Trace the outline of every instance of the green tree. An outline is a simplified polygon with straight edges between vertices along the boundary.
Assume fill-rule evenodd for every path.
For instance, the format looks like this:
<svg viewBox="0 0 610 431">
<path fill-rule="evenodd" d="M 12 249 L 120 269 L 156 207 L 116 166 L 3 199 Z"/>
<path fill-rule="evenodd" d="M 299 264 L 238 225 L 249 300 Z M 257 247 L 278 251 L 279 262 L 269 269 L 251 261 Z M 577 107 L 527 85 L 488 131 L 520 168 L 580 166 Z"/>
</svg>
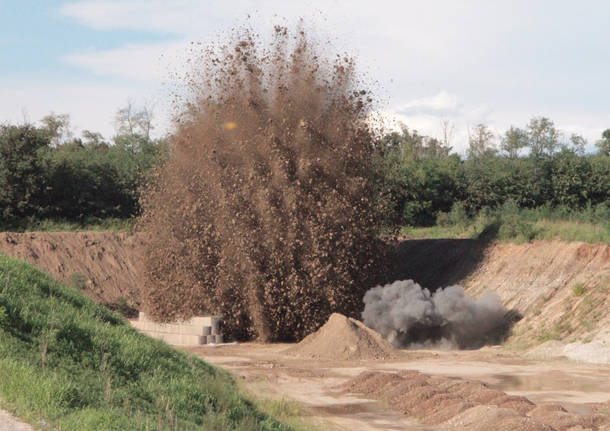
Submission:
<svg viewBox="0 0 610 431">
<path fill-rule="evenodd" d="M 568 148 L 563 148 L 552 160 L 552 165 L 550 181 L 552 197 L 552 204 L 564 206 L 574 209 L 578 209 L 584 207 L 587 202 L 590 202 L 589 187 L 589 180 L 592 174 L 591 164 L 587 158 L 581 156 L 575 151 Z"/>
<path fill-rule="evenodd" d="M 43 211 L 40 201 L 44 188 L 45 181 L 40 168 L 39 152 L 48 147 L 50 143 L 49 136 L 46 130 L 38 129 L 32 125 L 28 124 L 20 126 L 6 125 L 0 126 L 0 220 L 3 225 L 15 223 L 24 218 L 33 216 Z"/>
<path fill-rule="evenodd" d="M 601 139 L 596 142 L 596 146 L 599 148 L 599 152 L 602 154 L 606 155 L 610 155 L 610 129 L 606 129 L 602 134 L 602 139 Z"/>
<path fill-rule="evenodd" d="M 428 136 L 422 135 L 416 130 L 410 130 L 406 125 L 401 125 L 401 132 L 395 131 L 388 134 L 383 137 L 377 147 L 381 153 L 391 150 L 395 150 L 399 152 L 401 156 L 414 159 L 418 159 L 426 157 L 435 158 L 447 157 L 452 147 L 447 146 L 444 142 Z"/>
<path fill-rule="evenodd" d="M 125 107 L 118 110 L 115 116 L 115 127 L 118 136 L 128 136 L 132 137 L 141 136 L 147 139 L 150 139 L 150 133 L 153 128 L 152 123 L 153 113 L 151 108 L 147 106 L 137 108 L 130 100 Z"/>
<path fill-rule="evenodd" d="M 84 146 L 97 147 L 108 147 L 108 143 L 104 141 L 103 136 L 98 132 L 94 132 L 87 130 L 83 130 L 81 134 L 83 143 Z"/>
<path fill-rule="evenodd" d="M 495 155 L 496 151 L 494 140 L 494 135 L 487 125 L 483 124 L 477 124 L 472 131 L 469 131 L 469 147 L 467 153 L 469 159 L 477 159 L 486 156 Z"/>
<path fill-rule="evenodd" d="M 605 204 L 610 208 L 610 154 L 596 154 L 587 157 L 591 166 L 591 173 L 588 179 L 589 198 L 592 204 Z"/>
<path fill-rule="evenodd" d="M 533 117 L 527 126 L 527 137 L 532 156 L 539 158 L 553 155 L 557 150 L 559 146 L 559 141 L 560 133 L 555 127 L 553 121 L 545 117 Z"/>
<path fill-rule="evenodd" d="M 570 137 L 571 150 L 573 151 L 580 156 L 584 156 L 585 150 L 586 145 L 587 143 L 586 139 L 582 136 L 578 134 L 572 134 Z"/>
<path fill-rule="evenodd" d="M 501 140 L 500 147 L 501 151 L 505 152 L 508 157 L 513 159 L 518 157 L 521 150 L 528 146 L 527 133 L 522 129 L 511 126 L 505 133 Z"/>
<path fill-rule="evenodd" d="M 52 112 L 41 119 L 42 126 L 42 130 L 47 133 L 52 146 L 56 146 L 73 138 L 73 135 L 70 122 L 70 116 L 67 114 L 56 114 Z"/>
</svg>

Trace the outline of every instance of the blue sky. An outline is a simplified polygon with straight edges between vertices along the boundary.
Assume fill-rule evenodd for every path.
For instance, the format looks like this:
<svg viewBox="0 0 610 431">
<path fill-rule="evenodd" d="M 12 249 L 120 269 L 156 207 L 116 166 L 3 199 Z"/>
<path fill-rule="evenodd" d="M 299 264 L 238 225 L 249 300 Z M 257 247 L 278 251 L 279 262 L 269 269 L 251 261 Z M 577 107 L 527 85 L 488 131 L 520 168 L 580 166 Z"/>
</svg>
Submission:
<svg viewBox="0 0 610 431">
<path fill-rule="evenodd" d="M 576 132 L 589 139 L 589 149 L 610 122 L 610 1 L 485 1 L 481 0 L 379 1 L 315 0 L 309 3 L 277 0 L 255 1 L 136 0 L 34 1 L 0 0 L 0 122 L 36 121 L 51 111 L 70 114 L 76 134 L 85 129 L 101 131 L 109 138 L 113 133 L 113 113 L 129 101 L 154 106 L 158 135 L 166 130 L 170 114 L 166 84 L 172 80 L 170 74 L 185 64 L 188 41 L 217 41 L 219 34 L 252 14 L 251 22 L 265 34 L 274 22 L 293 22 L 302 15 L 322 38 L 330 38 L 337 50 L 353 53 L 368 80 L 375 81 L 382 113 L 430 135 L 440 135 L 442 120 L 449 120 L 455 127 L 453 146 L 460 152 L 466 148 L 468 129 L 481 122 L 489 125 L 498 135 L 511 125 L 522 126 L 534 115 L 549 116 L 567 136 Z"/>
<path fill-rule="evenodd" d="M 3 0 L 0 4 L 0 17 L 2 24 L 0 28 L 0 47 L 2 51 L 1 63 L 3 78 L 20 79 L 24 77 L 51 77 L 55 79 L 86 78 L 89 72 L 69 64 L 63 58 L 68 52 L 92 52 L 119 48 L 126 43 L 155 43 L 171 38 L 172 34 L 165 34 L 154 31 L 115 30 L 111 31 L 100 31 L 80 24 L 77 20 L 63 14 L 61 9 L 65 2 L 61 1 L 19 1 Z"/>
</svg>

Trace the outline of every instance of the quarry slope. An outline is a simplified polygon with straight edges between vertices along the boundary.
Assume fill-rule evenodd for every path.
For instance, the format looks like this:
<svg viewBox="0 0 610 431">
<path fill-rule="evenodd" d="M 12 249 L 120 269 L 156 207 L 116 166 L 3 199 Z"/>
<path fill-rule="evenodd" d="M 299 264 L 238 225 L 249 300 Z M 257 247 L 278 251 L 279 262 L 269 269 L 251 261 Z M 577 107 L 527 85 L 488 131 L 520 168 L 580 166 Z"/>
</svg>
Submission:
<svg viewBox="0 0 610 431">
<path fill-rule="evenodd" d="M 610 345 L 610 244 L 589 244 L 577 242 L 543 241 L 523 244 L 497 243 L 489 245 L 469 239 L 403 241 L 395 245 L 399 259 L 395 270 L 398 278 L 412 278 L 423 286 L 433 289 L 453 284 L 461 284 L 468 293 L 476 297 L 487 291 L 494 291 L 500 296 L 504 305 L 519 312 L 523 318 L 514 326 L 509 345 L 519 348 L 527 348 L 551 340 L 560 340 L 567 343 L 593 341 Z"/>
<path fill-rule="evenodd" d="M 610 363 L 610 245 L 595 245 L 580 243 L 539 242 L 528 244 L 499 244 L 487 249 L 482 263 L 463 281 L 468 291 L 476 296 L 490 288 L 499 294 L 505 306 L 518 310 L 523 317 L 514 327 L 509 345 L 518 348 L 528 348 L 545 342 L 568 343 L 567 349 L 557 345 L 555 351 L 547 351 L 552 356 L 565 356 L 579 360 L 604 363 Z"/>
<path fill-rule="evenodd" d="M 98 303 L 116 303 L 121 296 L 134 305 L 139 304 L 138 273 L 139 264 L 138 251 L 143 242 L 143 237 L 127 233 L 95 232 L 43 232 L 21 233 L 5 232 L 0 234 L 0 253 L 23 260 L 47 272 L 60 281 L 77 287 Z"/>
<path fill-rule="evenodd" d="M 498 243 L 489 245 L 475 240 L 463 239 L 441 240 L 407 240 L 393 244 L 395 255 L 395 267 L 388 280 L 412 278 L 423 286 L 433 288 L 461 283 L 475 297 L 489 290 L 497 292 L 507 308 L 516 309 L 523 317 L 515 326 L 509 344 L 517 348 L 530 348 L 548 341 L 610 343 L 610 245 L 604 244 L 567 243 L 558 241 L 521 244 Z M 93 232 L 77 233 L 38 233 L 0 233 L 0 253 L 25 260 L 68 283 L 80 276 L 83 291 L 98 302 L 109 303 L 123 296 L 136 306 L 139 302 L 138 291 L 139 251 L 145 239 L 138 234 Z"/>
</svg>

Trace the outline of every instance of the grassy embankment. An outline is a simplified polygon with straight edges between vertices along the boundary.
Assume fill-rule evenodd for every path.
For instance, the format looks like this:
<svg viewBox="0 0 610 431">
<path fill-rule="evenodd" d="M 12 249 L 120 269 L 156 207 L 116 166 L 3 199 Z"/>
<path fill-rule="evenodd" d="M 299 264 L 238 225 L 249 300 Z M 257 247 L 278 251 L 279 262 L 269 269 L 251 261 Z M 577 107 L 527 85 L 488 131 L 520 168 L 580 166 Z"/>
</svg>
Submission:
<svg viewBox="0 0 610 431">
<path fill-rule="evenodd" d="M 516 213 L 504 213 L 500 211 L 480 214 L 472 218 L 462 215 L 451 217 L 452 212 L 441 216 L 437 224 L 430 227 L 403 226 L 399 233 L 411 239 L 470 238 L 478 238 L 482 233 L 494 230 L 495 240 L 520 243 L 536 240 L 549 240 L 580 241 L 590 243 L 610 243 L 610 214 L 606 220 L 603 216 L 592 216 L 586 212 L 566 214 L 560 212 L 556 213 L 539 210 L 521 210 Z M 133 219 L 96 219 L 82 223 L 48 220 L 37 221 L 17 230 L 27 232 L 134 232 Z"/>
<path fill-rule="evenodd" d="M 97 305 L 77 291 L 67 287 L 28 264 L 0 255 L 0 397 L 3 406 L 41 429 L 78 430 L 290 430 L 238 393 L 235 383 L 226 372 L 137 332 L 117 314 Z"/>
<path fill-rule="evenodd" d="M 88 231 L 107 232 L 133 232 L 133 220 L 128 218 L 87 218 L 80 222 L 47 219 L 39 220 L 33 220 L 22 224 L 17 227 L 11 227 L 3 226 L 3 230 L 19 232 L 84 232 Z"/>
<path fill-rule="evenodd" d="M 587 209 L 577 212 L 567 210 L 546 208 L 530 209 L 518 209 L 507 204 L 505 207 L 491 211 L 483 211 L 474 217 L 468 217 L 462 207 L 454 206 L 451 212 L 439 215 L 436 226 L 426 227 L 414 227 L 406 226 L 401 229 L 401 234 L 412 239 L 467 238 L 477 238 L 483 235 L 491 235 L 491 239 L 503 242 L 512 242 L 521 243 L 536 240 L 549 240 L 580 241 L 590 243 L 610 243 L 610 213 L 606 211 Z"/>
</svg>

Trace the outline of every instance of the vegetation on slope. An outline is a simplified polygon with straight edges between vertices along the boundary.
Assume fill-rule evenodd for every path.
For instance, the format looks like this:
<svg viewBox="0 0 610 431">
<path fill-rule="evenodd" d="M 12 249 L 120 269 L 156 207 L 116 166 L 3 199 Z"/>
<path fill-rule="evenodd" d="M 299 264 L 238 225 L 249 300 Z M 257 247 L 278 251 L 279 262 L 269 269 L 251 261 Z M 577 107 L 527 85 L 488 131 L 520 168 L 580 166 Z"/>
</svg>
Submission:
<svg viewBox="0 0 610 431">
<path fill-rule="evenodd" d="M 78 430 L 289 430 L 274 419 L 258 410 L 237 392 L 236 385 L 226 373 L 194 357 L 173 349 L 163 343 L 138 333 L 119 316 L 23 262 L 0 255 L 0 397 L 8 408 L 43 429 Z"/>
<path fill-rule="evenodd" d="M 401 229 L 401 234 L 411 239 L 464 238 L 478 238 L 484 236 L 486 240 L 498 240 L 508 242 L 526 242 L 534 240 L 550 240 L 579 241 L 591 243 L 610 243 L 610 207 L 601 204 L 595 207 L 588 206 L 581 210 L 572 210 L 566 207 L 552 208 L 548 206 L 530 209 L 519 208 L 514 201 L 510 200 L 497 209 L 486 208 L 473 217 L 469 217 L 462 203 L 455 203 L 450 212 L 439 212 L 436 225 L 428 227 L 416 227 L 406 226 Z"/>
<path fill-rule="evenodd" d="M 542 209 L 548 216 L 537 218 L 538 238 L 597 241 L 603 228 L 596 220 L 575 220 L 572 214 L 597 208 L 608 213 L 610 206 L 610 129 L 604 131 L 596 144 L 597 154 L 583 152 L 587 142 L 575 134 L 566 139 L 549 118 L 535 117 L 522 128 L 512 127 L 501 136 L 495 136 L 487 126 L 479 124 L 471 132 L 466 158 L 451 152 L 451 130 L 447 130 L 442 141 L 404 127 L 402 131 L 387 134 L 375 143 L 377 152 L 375 172 L 376 196 L 384 203 L 386 227 L 393 230 L 407 225 L 413 235 L 452 236 L 465 234 L 464 230 L 435 223 L 438 217 L 460 204 L 470 219 L 476 219 L 480 212 L 497 211 L 509 201 L 526 211 Z M 167 159 L 169 146 L 176 146 L 175 137 L 154 140 L 150 138 L 151 114 L 146 109 L 139 111 L 130 106 L 117 113 L 117 134 L 107 143 L 99 133 L 84 131 L 80 137 L 72 136 L 68 116 L 51 114 L 38 124 L 0 125 L 0 229 L 27 231 L 131 230 L 131 217 L 140 213 L 140 189 L 146 182 L 152 167 Z"/>
<path fill-rule="evenodd" d="M 19 231 L 28 232 L 134 232 L 134 226 L 133 219 L 129 218 L 93 218 L 87 217 L 79 221 L 55 219 L 32 220 L 26 223 L 20 225 Z"/>
</svg>

